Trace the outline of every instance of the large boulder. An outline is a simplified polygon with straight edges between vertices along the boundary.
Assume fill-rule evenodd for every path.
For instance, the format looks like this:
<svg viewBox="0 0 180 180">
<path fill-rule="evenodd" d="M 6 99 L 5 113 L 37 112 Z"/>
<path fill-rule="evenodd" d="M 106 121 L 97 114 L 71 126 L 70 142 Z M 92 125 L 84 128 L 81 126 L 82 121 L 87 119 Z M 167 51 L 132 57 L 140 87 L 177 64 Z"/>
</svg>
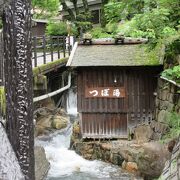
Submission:
<svg viewBox="0 0 180 180">
<path fill-rule="evenodd" d="M 46 176 L 50 167 L 50 164 L 47 159 L 46 156 L 44 148 L 39 146 L 36 146 L 34 150 L 35 156 L 35 179 L 37 180 L 41 180 L 45 179 Z"/>
<path fill-rule="evenodd" d="M 53 117 L 52 124 L 52 128 L 57 129 L 61 129 L 66 128 L 69 122 L 69 117 L 65 116 L 62 116 L 56 115 Z"/>
<path fill-rule="evenodd" d="M 138 167 L 138 169 L 141 173 L 142 174 L 146 177 L 150 177 L 155 178 L 159 177 L 163 169 L 165 163 L 170 156 L 170 154 L 166 146 L 157 142 L 150 142 L 148 143 L 144 143 L 142 146 L 143 152 L 139 154 L 136 158 L 136 162 Z"/>
<path fill-rule="evenodd" d="M 37 136 L 45 134 L 52 128 L 51 126 L 52 122 L 52 118 L 53 116 L 51 115 L 47 115 L 49 116 L 42 116 L 38 118 L 36 125 L 35 132 L 35 136 Z"/>
</svg>

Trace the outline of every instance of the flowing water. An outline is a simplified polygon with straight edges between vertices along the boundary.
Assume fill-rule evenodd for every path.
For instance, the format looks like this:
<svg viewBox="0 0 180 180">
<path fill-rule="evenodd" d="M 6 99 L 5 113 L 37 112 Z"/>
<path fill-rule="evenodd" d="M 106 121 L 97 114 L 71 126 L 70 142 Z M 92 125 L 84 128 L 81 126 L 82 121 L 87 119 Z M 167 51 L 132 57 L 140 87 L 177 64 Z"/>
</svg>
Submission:
<svg viewBox="0 0 180 180">
<path fill-rule="evenodd" d="M 68 128 L 67 128 L 63 131 L 57 131 L 49 136 L 50 137 L 40 137 L 36 140 L 36 144 L 43 146 L 45 149 L 46 155 L 51 165 L 47 179 L 50 180 L 92 180 L 101 179 L 106 180 L 104 179 L 112 180 L 114 179 L 127 180 L 131 179 L 129 175 L 126 173 L 122 173 L 120 168 L 117 166 L 111 165 L 111 164 L 96 160 L 92 161 L 86 160 L 77 154 L 73 151 L 68 149 L 70 145 L 70 138 L 72 129 L 70 125 Z"/>
<path fill-rule="evenodd" d="M 76 155 L 75 151 L 69 150 L 71 133 L 72 133 L 72 128 L 70 123 L 67 128 L 63 130 L 57 131 L 47 137 L 40 137 L 36 140 L 36 144 L 41 145 L 45 148 L 46 155 L 51 165 L 48 175 L 47 179 L 50 180 L 94 180 L 99 179 L 106 180 L 115 180 L 113 179 L 128 180 L 132 178 L 126 173 L 122 173 L 120 167 L 96 160 L 92 161 L 86 160 L 77 154 Z M 75 92 L 71 90 L 69 90 L 67 101 L 67 110 L 68 114 L 73 115 L 77 115 L 77 96 Z"/>
</svg>

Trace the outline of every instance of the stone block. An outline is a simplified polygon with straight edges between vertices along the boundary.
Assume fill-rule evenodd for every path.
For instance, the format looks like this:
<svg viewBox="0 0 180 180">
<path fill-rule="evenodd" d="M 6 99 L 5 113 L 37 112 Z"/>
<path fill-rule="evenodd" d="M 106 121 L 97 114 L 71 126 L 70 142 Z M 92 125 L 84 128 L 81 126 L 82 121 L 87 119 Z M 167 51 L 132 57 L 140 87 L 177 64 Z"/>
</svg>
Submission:
<svg viewBox="0 0 180 180">
<path fill-rule="evenodd" d="M 169 102 L 168 104 L 167 102 L 167 111 L 171 112 L 172 110 L 173 112 L 174 106 L 175 105 Z"/>
<path fill-rule="evenodd" d="M 175 102 L 174 101 L 174 94 L 173 93 L 169 93 L 168 96 L 167 100 L 171 103 Z"/>
<path fill-rule="evenodd" d="M 138 143 L 142 143 L 150 141 L 152 137 L 153 133 L 153 131 L 149 125 L 141 124 L 143 125 L 138 125 L 134 130 L 134 132 L 135 138 Z"/>
<path fill-rule="evenodd" d="M 171 113 L 165 110 L 161 110 L 158 115 L 158 120 L 157 118 L 158 122 L 167 122 L 168 117 L 169 119 L 170 114 Z"/>
<path fill-rule="evenodd" d="M 158 78 L 158 86 L 160 89 L 163 88 L 164 85 L 164 81 L 162 79 Z"/>
<path fill-rule="evenodd" d="M 169 91 L 166 89 L 164 89 L 161 94 L 161 99 L 165 101 L 166 99 L 167 101 L 167 95 L 168 97 Z"/>
<path fill-rule="evenodd" d="M 155 100 L 155 106 L 158 107 L 160 102 L 160 101 L 157 97 Z"/>
<path fill-rule="evenodd" d="M 169 102 L 167 101 L 161 101 L 159 106 L 160 110 L 167 110 L 167 109 Z"/>
</svg>

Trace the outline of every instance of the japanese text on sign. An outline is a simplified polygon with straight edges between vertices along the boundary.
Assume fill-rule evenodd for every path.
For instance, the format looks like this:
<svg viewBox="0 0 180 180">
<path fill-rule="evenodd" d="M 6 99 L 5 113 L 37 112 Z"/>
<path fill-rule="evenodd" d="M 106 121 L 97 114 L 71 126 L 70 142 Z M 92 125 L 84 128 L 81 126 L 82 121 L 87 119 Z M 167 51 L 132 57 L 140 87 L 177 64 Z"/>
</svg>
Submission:
<svg viewBox="0 0 180 180">
<path fill-rule="evenodd" d="M 85 97 L 88 98 L 96 97 L 113 98 L 120 98 L 125 97 L 125 91 L 124 87 L 97 87 L 95 88 L 87 88 L 85 92 Z"/>
</svg>

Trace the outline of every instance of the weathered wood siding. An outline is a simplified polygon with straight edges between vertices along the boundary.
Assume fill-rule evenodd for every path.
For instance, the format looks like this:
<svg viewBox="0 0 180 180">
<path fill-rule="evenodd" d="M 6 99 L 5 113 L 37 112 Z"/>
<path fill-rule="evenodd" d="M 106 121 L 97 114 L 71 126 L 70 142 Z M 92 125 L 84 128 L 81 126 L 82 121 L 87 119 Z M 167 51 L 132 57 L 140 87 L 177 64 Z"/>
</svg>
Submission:
<svg viewBox="0 0 180 180">
<path fill-rule="evenodd" d="M 154 103 L 155 97 L 153 93 L 156 91 L 156 87 L 157 81 L 156 77 L 160 70 L 159 67 L 144 68 L 146 67 L 111 67 L 85 68 L 78 68 L 78 111 L 81 115 L 81 129 L 83 137 L 91 137 L 96 138 L 106 137 L 110 138 L 119 137 L 127 137 L 128 129 L 137 124 L 145 120 L 151 120 L 154 109 Z M 125 98 L 85 98 L 85 92 L 86 88 L 90 88 L 93 87 L 125 87 Z"/>
</svg>

